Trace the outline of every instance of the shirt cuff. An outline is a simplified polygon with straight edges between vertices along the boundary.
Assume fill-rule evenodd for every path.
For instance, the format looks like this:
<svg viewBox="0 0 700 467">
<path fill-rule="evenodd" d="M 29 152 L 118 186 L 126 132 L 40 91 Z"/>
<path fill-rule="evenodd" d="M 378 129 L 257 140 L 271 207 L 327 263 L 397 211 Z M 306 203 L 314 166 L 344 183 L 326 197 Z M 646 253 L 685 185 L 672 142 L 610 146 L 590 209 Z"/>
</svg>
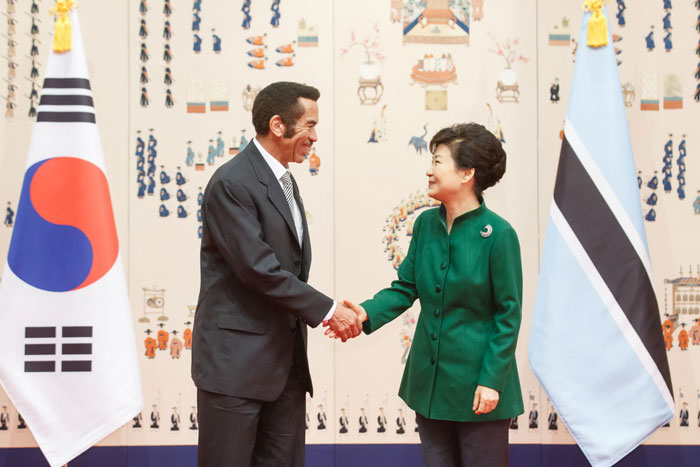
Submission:
<svg viewBox="0 0 700 467">
<path fill-rule="evenodd" d="M 333 303 L 333 304 L 330 310 L 323 320 L 324 323 L 328 322 L 332 317 L 334 313 L 337 306 L 337 304 L 334 300 Z"/>
</svg>

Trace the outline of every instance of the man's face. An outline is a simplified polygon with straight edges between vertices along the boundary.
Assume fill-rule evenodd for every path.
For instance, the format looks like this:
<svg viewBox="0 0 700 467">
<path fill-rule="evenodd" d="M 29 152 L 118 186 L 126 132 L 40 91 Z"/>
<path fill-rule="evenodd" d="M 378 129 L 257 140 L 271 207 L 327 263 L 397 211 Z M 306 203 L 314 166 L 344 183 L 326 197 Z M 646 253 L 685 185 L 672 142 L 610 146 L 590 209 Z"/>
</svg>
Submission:
<svg viewBox="0 0 700 467">
<path fill-rule="evenodd" d="M 304 113 L 297 121 L 293 128 L 287 127 L 285 134 L 281 142 L 284 146 L 284 158 L 287 163 L 291 162 L 300 163 L 304 161 L 306 156 L 311 150 L 312 145 L 318 140 L 315 127 L 318 122 L 318 107 L 317 102 L 304 98 L 299 98 L 299 102 L 303 105 Z"/>
</svg>

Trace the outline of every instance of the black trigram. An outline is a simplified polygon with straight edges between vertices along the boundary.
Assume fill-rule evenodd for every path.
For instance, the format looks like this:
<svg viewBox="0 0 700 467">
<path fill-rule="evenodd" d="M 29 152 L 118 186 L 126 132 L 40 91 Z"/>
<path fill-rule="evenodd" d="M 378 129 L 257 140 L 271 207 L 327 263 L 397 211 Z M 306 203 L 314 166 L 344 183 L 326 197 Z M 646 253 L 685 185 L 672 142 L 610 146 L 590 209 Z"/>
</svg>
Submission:
<svg viewBox="0 0 700 467">
<path fill-rule="evenodd" d="M 25 363 L 24 372 L 90 372 L 92 368 L 92 360 L 88 358 L 92 353 L 92 326 L 65 326 L 61 328 L 61 344 L 57 343 L 57 327 L 25 327 Z M 60 365 L 60 370 L 58 370 L 56 356 L 60 347 L 60 355 L 75 358 L 75 356 L 87 356 L 79 360 L 61 360 Z M 33 357 L 29 360 L 26 357 Z"/>
<path fill-rule="evenodd" d="M 46 78 L 44 82 L 38 109 L 37 122 L 71 123 L 69 122 L 96 123 L 94 105 L 91 93 L 89 80 L 82 78 Z"/>
</svg>

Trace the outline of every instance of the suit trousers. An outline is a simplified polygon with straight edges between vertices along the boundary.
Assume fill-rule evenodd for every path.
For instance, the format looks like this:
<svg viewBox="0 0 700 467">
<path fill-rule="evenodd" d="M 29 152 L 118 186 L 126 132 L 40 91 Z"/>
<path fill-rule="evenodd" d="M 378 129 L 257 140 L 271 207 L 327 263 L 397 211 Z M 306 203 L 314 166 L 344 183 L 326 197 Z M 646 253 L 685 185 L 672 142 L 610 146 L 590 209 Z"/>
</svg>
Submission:
<svg viewBox="0 0 700 467">
<path fill-rule="evenodd" d="M 292 364 L 286 384 L 280 396 L 271 402 L 236 397 L 208 392 L 201 389 L 197 390 L 199 417 L 198 467 L 304 467 L 305 460 L 306 368 L 303 339 L 300 331 L 296 330 L 294 355 Z"/>
<path fill-rule="evenodd" d="M 426 467 L 506 467 L 508 463 L 508 432 L 510 419 L 493 421 L 467 422 L 462 422 L 428 419 L 417 413 L 416 418 Z"/>
</svg>

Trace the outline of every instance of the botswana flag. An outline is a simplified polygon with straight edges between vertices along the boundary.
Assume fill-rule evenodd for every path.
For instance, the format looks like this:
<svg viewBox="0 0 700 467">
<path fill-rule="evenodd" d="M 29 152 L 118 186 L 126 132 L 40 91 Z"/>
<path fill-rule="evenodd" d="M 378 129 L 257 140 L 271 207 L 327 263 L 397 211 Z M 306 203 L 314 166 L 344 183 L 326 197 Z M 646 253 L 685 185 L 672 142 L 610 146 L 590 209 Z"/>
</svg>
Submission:
<svg viewBox="0 0 700 467">
<path fill-rule="evenodd" d="M 587 23 L 592 13 L 585 13 L 583 21 L 553 198 L 542 257 L 529 346 L 529 360 L 533 370 L 553 404 L 591 464 L 596 467 L 612 465 L 626 455 L 672 417 L 674 405 L 669 368 L 663 342 L 658 305 L 652 284 L 652 275 L 637 185 L 633 155 L 613 46 L 609 33 L 608 45 L 595 49 L 587 46 Z"/>
</svg>

